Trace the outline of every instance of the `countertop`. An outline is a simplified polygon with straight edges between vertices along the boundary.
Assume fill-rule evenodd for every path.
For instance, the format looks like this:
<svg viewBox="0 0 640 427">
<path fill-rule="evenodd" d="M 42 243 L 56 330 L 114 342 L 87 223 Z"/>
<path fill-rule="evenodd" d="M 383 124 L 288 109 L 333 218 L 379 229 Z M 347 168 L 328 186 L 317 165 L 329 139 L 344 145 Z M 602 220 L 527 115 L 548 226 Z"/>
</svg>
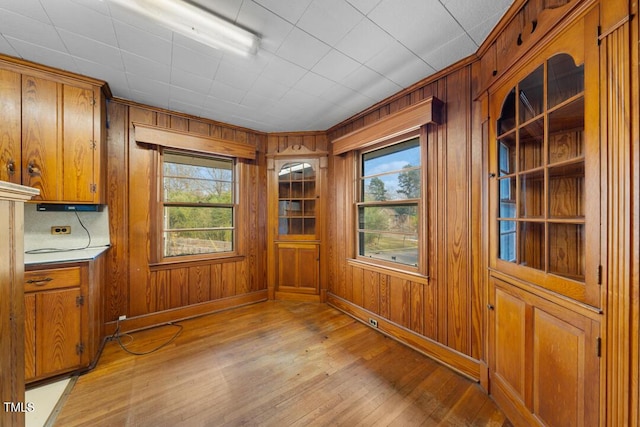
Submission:
<svg viewBox="0 0 640 427">
<path fill-rule="evenodd" d="M 109 249 L 109 246 L 101 246 L 99 247 L 93 247 L 84 249 L 37 253 L 25 253 L 24 260 L 25 265 L 44 264 L 68 262 L 87 261 L 93 260 Z"/>
</svg>

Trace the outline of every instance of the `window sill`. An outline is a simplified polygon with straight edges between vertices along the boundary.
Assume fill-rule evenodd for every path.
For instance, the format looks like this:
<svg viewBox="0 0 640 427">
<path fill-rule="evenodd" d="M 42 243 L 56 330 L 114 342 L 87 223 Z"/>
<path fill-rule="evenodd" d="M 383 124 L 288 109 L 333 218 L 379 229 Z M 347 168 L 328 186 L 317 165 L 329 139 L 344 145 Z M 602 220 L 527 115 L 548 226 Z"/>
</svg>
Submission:
<svg viewBox="0 0 640 427">
<path fill-rule="evenodd" d="M 168 260 L 149 264 L 150 271 L 158 271 L 179 268 L 193 267 L 203 265 L 209 265 L 214 264 L 235 262 L 244 260 L 246 256 L 233 254 L 234 255 L 230 255 L 211 257 L 202 257 L 194 258 L 192 257 L 173 260 Z"/>
<path fill-rule="evenodd" d="M 360 268 L 364 268 L 384 274 L 391 274 L 398 277 L 418 283 L 425 284 L 429 284 L 429 276 L 426 276 L 415 271 L 410 271 L 399 268 L 391 267 L 360 259 L 347 259 L 347 264 Z"/>
</svg>

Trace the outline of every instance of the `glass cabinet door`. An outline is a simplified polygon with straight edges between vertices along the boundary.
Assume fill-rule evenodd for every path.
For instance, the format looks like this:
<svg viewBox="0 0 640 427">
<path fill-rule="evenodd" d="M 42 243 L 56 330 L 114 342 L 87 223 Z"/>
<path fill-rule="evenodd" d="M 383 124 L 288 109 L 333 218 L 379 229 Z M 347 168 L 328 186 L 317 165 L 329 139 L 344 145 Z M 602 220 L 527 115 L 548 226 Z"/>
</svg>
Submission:
<svg viewBox="0 0 640 427">
<path fill-rule="evenodd" d="M 317 197 L 316 184 L 316 172 L 315 167 L 311 162 L 303 161 L 293 161 L 284 164 L 278 172 L 278 235 L 316 235 L 316 201 Z"/>
<path fill-rule="evenodd" d="M 537 270 L 543 275 L 557 277 L 548 281 L 558 280 L 573 283 L 555 286 L 555 290 L 577 299 L 585 299 L 580 287 L 584 287 L 586 266 L 586 178 L 584 138 L 585 130 L 584 65 L 577 65 L 569 54 L 559 54 L 550 58 L 517 83 L 502 100 L 500 115 L 496 121 L 495 176 L 497 182 L 495 196 L 497 222 L 495 244 L 498 269 L 516 272 L 519 267 Z M 519 275 L 536 283 L 535 274 L 530 271 Z"/>
</svg>

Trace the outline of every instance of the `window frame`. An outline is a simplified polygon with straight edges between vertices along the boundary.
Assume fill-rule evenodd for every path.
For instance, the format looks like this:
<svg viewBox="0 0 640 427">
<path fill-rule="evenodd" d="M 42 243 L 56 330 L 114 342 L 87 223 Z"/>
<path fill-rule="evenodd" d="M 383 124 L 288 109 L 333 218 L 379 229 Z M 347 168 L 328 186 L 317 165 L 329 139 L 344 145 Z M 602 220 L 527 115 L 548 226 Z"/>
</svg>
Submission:
<svg viewBox="0 0 640 427">
<path fill-rule="evenodd" d="M 161 147 L 159 151 L 157 166 L 157 174 L 156 233 L 155 245 L 156 260 L 158 264 L 220 259 L 237 257 L 239 253 L 238 244 L 240 240 L 238 235 L 239 229 L 238 221 L 240 216 L 239 210 L 240 168 L 238 158 L 217 154 L 199 152 L 167 147 Z M 232 249 L 229 251 L 211 252 L 199 254 L 187 254 L 167 256 L 165 252 L 165 206 L 181 206 L 197 208 L 223 207 L 232 209 L 231 218 L 232 227 L 222 227 L 231 230 L 232 236 L 231 241 Z M 165 157 L 168 154 L 189 157 L 194 157 L 206 159 L 218 159 L 231 162 L 232 180 L 231 178 L 232 198 L 231 203 L 215 203 L 209 204 L 172 202 L 166 203 L 164 199 L 164 169 Z"/>
<path fill-rule="evenodd" d="M 426 131 L 423 127 L 385 140 L 357 151 L 353 159 L 356 163 L 355 174 L 354 227 L 354 234 L 353 238 L 355 251 L 354 256 L 355 260 L 389 269 L 393 269 L 421 275 L 427 275 L 427 213 L 426 209 L 427 185 L 427 160 Z M 361 254 L 361 233 L 367 229 L 360 229 L 360 209 L 366 207 L 378 207 L 388 206 L 399 207 L 415 206 L 417 213 L 417 261 L 415 265 L 407 264 L 395 261 L 380 259 Z M 364 180 L 375 175 L 364 176 L 364 156 L 369 153 L 416 139 L 420 150 L 420 190 L 419 197 L 415 198 L 386 201 L 364 201 Z M 401 169 L 392 171 L 401 173 Z"/>
</svg>

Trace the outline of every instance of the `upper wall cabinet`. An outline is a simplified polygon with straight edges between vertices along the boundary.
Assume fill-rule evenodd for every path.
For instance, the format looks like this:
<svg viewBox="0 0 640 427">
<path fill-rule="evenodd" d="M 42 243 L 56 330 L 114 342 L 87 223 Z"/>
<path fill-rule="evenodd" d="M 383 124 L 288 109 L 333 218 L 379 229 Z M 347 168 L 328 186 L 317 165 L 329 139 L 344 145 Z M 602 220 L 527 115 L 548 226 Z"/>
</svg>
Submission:
<svg viewBox="0 0 640 427">
<path fill-rule="evenodd" d="M 588 17 L 575 24 L 558 43 L 553 44 L 495 93 L 491 102 L 493 128 L 490 157 L 491 188 L 490 263 L 492 268 L 584 303 L 599 307 L 600 223 L 598 108 L 598 78 L 597 45 L 586 47 L 585 27 L 589 21 Z"/>
<path fill-rule="evenodd" d="M 104 97 L 101 85 L 92 82 L 75 81 L 71 79 L 15 66 L 10 66 L 6 69 L 0 69 L 0 109 L 3 119 L 0 125 L 0 179 L 40 189 L 39 201 L 51 202 L 101 203 L 103 196 L 101 185 L 103 154 L 102 130 Z"/>
</svg>

